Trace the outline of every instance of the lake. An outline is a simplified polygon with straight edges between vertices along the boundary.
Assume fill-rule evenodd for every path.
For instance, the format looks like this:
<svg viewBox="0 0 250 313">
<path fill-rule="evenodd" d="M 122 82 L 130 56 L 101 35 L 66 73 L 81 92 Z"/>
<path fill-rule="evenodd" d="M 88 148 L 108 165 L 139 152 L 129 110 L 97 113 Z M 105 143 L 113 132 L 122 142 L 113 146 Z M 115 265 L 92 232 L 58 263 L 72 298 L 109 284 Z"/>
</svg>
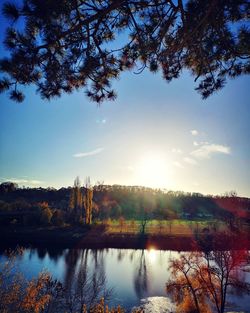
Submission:
<svg viewBox="0 0 250 313">
<path fill-rule="evenodd" d="M 36 276 L 40 272 L 44 270 L 48 271 L 57 279 L 70 288 L 76 285 L 82 274 L 83 270 L 88 275 L 90 284 L 89 289 L 94 281 L 102 284 L 102 287 L 108 290 L 112 288 L 112 298 L 111 305 L 120 305 L 128 309 L 140 304 L 141 299 L 149 297 L 162 296 L 167 296 L 165 289 L 165 284 L 171 276 L 168 267 L 170 258 L 178 258 L 180 252 L 170 251 L 161 251 L 152 249 L 146 250 L 120 249 L 104 249 L 100 250 L 86 249 L 25 249 L 23 255 L 19 256 L 16 262 L 20 270 L 29 279 Z M 234 303 L 231 309 L 250 313 L 249 305 L 250 301 L 250 296 L 230 295 L 229 300 Z M 250 273 L 245 273 L 245 279 L 250 283 Z M 1 252 L 0 259 L 2 262 L 5 257 Z"/>
</svg>

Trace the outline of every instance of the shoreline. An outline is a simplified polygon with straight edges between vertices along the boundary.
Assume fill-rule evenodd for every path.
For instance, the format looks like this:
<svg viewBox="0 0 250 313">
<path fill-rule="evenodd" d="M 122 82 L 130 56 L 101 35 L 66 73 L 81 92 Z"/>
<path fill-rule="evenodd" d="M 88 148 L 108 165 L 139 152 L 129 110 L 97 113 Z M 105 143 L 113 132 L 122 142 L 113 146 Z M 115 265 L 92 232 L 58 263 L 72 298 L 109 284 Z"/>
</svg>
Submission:
<svg viewBox="0 0 250 313">
<path fill-rule="evenodd" d="M 17 245 L 24 246 L 46 247 L 51 248 L 55 247 L 66 248 L 83 248 L 102 249 L 106 248 L 129 249 L 151 249 L 162 250 L 185 251 L 195 251 L 200 250 L 199 244 L 194 235 L 190 236 L 179 234 L 168 235 L 152 234 L 131 234 L 117 233 L 113 234 L 109 233 L 105 233 L 102 227 L 89 229 L 78 227 L 69 227 L 61 228 L 57 227 L 39 228 L 13 228 L 9 227 L 0 229 L 0 235 L 2 239 L 0 242 L 0 247 L 12 247 Z M 234 239 L 237 238 L 237 246 L 235 240 L 227 240 L 232 238 L 224 234 L 216 234 L 220 240 L 215 240 L 215 234 L 205 234 L 199 234 L 199 239 L 209 245 L 210 242 L 214 242 L 213 248 L 220 250 L 229 249 L 250 249 L 250 240 L 248 234 L 242 234 L 234 235 Z"/>
</svg>

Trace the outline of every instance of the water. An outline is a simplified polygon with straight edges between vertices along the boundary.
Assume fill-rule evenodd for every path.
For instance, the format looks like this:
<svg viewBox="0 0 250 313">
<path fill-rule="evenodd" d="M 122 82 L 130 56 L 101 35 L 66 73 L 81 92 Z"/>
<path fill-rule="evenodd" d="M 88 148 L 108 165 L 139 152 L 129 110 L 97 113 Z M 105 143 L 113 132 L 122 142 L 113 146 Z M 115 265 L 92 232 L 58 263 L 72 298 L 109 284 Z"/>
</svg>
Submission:
<svg viewBox="0 0 250 313">
<path fill-rule="evenodd" d="M 77 280 L 80 280 L 82 270 L 85 269 L 91 279 L 95 277 L 96 281 L 101 281 L 106 289 L 113 288 L 111 305 L 120 305 L 129 309 L 140 304 L 141 299 L 149 297 L 164 296 L 166 298 L 165 285 L 170 277 L 168 267 L 170 258 L 178 258 L 179 253 L 174 251 L 145 250 L 119 249 L 104 249 L 100 250 L 86 249 L 42 249 L 25 249 L 23 255 L 17 258 L 17 262 L 19 269 L 29 279 L 38 275 L 38 273 L 45 270 L 50 272 L 54 277 L 69 287 L 73 286 Z M 233 308 L 239 311 L 250 312 L 249 306 L 250 300 L 249 296 L 238 296 L 230 296 L 230 301 L 234 302 Z M 250 283 L 250 274 L 246 272 L 246 278 Z M 6 257 L 0 254 L 0 261 Z M 106 276 L 106 281 L 102 280 Z"/>
</svg>

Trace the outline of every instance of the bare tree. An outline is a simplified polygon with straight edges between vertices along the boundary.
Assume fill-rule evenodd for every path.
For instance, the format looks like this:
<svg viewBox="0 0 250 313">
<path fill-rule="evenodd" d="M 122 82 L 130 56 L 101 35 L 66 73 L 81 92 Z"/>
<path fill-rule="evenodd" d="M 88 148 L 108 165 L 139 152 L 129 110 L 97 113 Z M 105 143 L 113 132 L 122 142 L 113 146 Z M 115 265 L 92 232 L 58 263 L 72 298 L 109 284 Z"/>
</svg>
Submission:
<svg viewBox="0 0 250 313">
<path fill-rule="evenodd" d="M 230 249 L 232 250 L 214 250 L 202 252 L 182 253 L 179 258 L 175 260 L 171 260 L 169 268 L 173 276 L 166 284 L 166 290 L 174 295 L 175 300 L 180 307 L 188 312 L 193 310 L 198 313 L 213 312 L 224 313 L 225 311 L 227 296 L 230 288 L 237 288 L 248 293 L 250 292 L 250 284 L 245 282 L 242 274 L 242 270 L 248 263 L 249 259 L 249 255 L 247 250 Z"/>
</svg>

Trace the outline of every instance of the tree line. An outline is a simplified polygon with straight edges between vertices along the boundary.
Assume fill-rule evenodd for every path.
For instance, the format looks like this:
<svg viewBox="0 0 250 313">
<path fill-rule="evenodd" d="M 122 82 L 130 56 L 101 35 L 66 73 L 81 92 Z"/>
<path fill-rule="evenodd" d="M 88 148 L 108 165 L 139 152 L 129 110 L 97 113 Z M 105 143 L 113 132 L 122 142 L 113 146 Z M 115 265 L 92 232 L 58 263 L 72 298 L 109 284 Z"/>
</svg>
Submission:
<svg viewBox="0 0 250 313">
<path fill-rule="evenodd" d="M 0 186 L 0 222 L 3 224 L 14 223 L 28 225 L 32 224 L 36 225 L 43 224 L 61 225 L 66 222 L 72 224 L 90 224 L 94 221 L 98 220 L 103 221 L 109 219 L 118 219 L 122 217 L 127 220 L 136 220 L 151 219 L 166 220 L 181 219 L 192 220 L 196 219 L 211 220 L 215 219 L 224 220 L 234 227 L 235 221 L 249 221 L 250 209 L 250 199 L 241 197 L 232 192 L 222 196 L 207 196 L 197 193 L 186 193 L 178 191 L 167 191 L 137 186 L 106 185 L 102 184 L 91 186 L 89 177 L 87 178 L 84 185 L 82 186 L 78 177 L 74 181 L 73 187 L 57 189 L 51 188 L 20 188 L 12 183 L 2 183 Z"/>
</svg>

